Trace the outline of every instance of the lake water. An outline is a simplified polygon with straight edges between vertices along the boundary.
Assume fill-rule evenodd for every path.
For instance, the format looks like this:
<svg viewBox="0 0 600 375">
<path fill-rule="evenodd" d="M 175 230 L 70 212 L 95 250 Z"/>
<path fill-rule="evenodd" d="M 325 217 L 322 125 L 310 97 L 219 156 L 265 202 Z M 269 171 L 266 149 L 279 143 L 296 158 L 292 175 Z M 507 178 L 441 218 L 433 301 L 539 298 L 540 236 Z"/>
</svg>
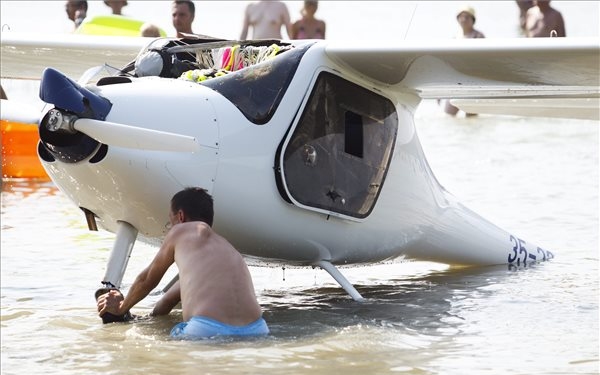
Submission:
<svg viewBox="0 0 600 375">
<path fill-rule="evenodd" d="M 598 162 L 599 122 L 491 116 L 449 118 L 434 102 L 425 102 L 417 114 L 417 131 L 431 167 L 442 184 L 468 206 L 505 229 L 556 253 L 552 261 L 519 269 L 496 267 L 451 269 L 444 265 L 421 262 L 400 262 L 342 270 L 367 301 L 356 303 L 322 270 L 251 267 L 257 294 L 272 332 L 269 337 L 255 340 L 226 340 L 207 342 L 181 342 L 168 339 L 168 331 L 182 316 L 177 312 L 141 323 L 104 325 L 96 315 L 94 292 L 102 278 L 114 236 L 105 232 L 88 232 L 82 212 L 49 182 L 3 179 L 1 198 L 0 321 L 2 374 L 324 374 L 599 374 L 599 351 Z M 139 242 L 134 249 L 123 283 L 126 289 L 157 250 Z M 153 294 L 134 307 L 134 312 L 148 313 L 159 296 Z M 342 9 L 338 15 L 326 14 L 332 25 L 348 22 Z M 1 1 L 3 25 L 6 17 L 5 8 L 16 2 Z M 552 1 L 559 10 L 567 2 Z M 322 13 L 332 5 L 322 2 Z M 38 8 L 48 7 L 45 2 L 36 2 Z M 136 2 L 129 1 L 132 14 Z"/>
<path fill-rule="evenodd" d="M 388 264 L 344 270 L 368 302 L 356 303 L 322 270 L 251 267 L 257 294 L 272 332 L 268 338 L 250 341 L 180 342 L 168 339 L 169 330 L 181 317 L 179 312 L 139 324 L 102 325 L 96 314 L 93 292 L 100 284 L 114 235 L 104 232 L 88 232 L 82 213 L 48 182 L 2 181 L 1 280 L 2 374 L 93 374 L 124 373 L 131 374 L 332 373 L 339 370 L 349 374 L 394 373 L 419 374 L 598 374 L 598 122 L 483 116 L 476 118 L 447 118 L 432 101 L 419 112 L 417 129 L 433 169 L 442 183 L 469 206 L 506 229 L 555 252 L 555 260 L 513 271 L 504 266 L 454 270 L 438 264 L 418 262 Z M 155 248 L 137 243 L 123 282 L 126 289 L 155 253 Z M 159 296 L 151 295 L 134 308 L 134 312 L 148 313 Z"/>
</svg>

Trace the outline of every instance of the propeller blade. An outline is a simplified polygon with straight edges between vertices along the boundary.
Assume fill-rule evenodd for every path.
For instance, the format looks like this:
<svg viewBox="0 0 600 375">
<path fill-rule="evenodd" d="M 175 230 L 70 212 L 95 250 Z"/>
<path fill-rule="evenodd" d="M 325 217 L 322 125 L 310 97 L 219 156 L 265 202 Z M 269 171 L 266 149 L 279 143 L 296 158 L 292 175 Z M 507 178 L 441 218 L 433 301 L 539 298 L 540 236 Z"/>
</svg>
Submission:
<svg viewBox="0 0 600 375">
<path fill-rule="evenodd" d="M 0 103 L 0 116 L 1 120 L 20 123 L 29 124 L 38 124 L 40 120 L 41 115 L 41 111 L 30 105 L 25 104 L 14 100 L 10 100 L 2 99 Z"/>
<path fill-rule="evenodd" d="M 73 125 L 74 129 L 86 134 L 104 144 L 121 147 L 155 151 L 194 152 L 198 150 L 198 144 L 195 137 L 172 133 L 136 127 L 117 123 L 84 118 L 80 118 L 75 121 Z"/>
</svg>

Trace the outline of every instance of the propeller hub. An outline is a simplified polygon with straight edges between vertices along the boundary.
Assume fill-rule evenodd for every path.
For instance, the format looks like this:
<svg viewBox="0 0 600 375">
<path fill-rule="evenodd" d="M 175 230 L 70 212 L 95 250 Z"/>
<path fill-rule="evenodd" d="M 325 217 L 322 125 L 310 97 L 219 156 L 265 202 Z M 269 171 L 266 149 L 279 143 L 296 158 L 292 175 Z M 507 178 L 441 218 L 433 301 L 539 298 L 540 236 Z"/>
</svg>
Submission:
<svg viewBox="0 0 600 375">
<path fill-rule="evenodd" d="M 66 163 L 77 163 L 93 155 L 98 149 L 99 142 L 85 134 L 76 130 L 75 123 L 79 117 L 71 113 L 55 108 L 48 111 L 40 123 L 39 130 L 41 144 L 48 155 L 44 160 L 50 161 L 57 160 Z"/>
<path fill-rule="evenodd" d="M 52 132 L 56 132 L 62 130 L 72 134 L 76 132 L 74 127 L 74 123 L 77 119 L 76 116 L 64 113 L 56 109 L 51 109 L 48 113 L 47 119 L 45 123 L 48 130 Z"/>
<path fill-rule="evenodd" d="M 53 109 L 49 111 L 49 115 L 47 124 L 47 128 L 51 131 L 57 131 L 60 127 L 63 121 L 63 117 L 61 112 L 54 109 Z"/>
</svg>

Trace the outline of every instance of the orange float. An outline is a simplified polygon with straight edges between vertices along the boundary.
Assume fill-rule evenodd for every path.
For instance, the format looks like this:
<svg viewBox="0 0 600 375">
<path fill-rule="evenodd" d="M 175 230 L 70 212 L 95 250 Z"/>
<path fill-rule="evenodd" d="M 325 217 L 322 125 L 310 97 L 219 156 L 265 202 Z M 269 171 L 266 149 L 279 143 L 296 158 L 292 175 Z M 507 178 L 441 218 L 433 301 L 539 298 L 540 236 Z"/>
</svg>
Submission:
<svg viewBox="0 0 600 375">
<path fill-rule="evenodd" d="M 37 146 L 39 139 L 37 124 L 26 124 L 4 120 L 0 120 L 1 128 L 1 143 L 2 149 L 1 153 L 2 159 L 2 178 L 32 178 L 50 180 L 42 166 L 37 154 Z"/>
</svg>

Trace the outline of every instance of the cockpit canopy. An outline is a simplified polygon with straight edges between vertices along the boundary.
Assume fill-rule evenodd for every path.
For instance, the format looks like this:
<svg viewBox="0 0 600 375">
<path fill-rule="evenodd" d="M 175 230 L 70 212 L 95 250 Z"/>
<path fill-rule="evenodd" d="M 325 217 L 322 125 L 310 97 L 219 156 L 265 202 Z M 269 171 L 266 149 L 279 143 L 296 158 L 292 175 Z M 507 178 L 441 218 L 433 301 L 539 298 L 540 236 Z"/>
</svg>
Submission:
<svg viewBox="0 0 600 375">
<path fill-rule="evenodd" d="M 273 115 L 293 77 L 302 57 L 312 43 L 296 46 L 276 40 L 263 40 L 239 42 L 209 39 L 171 39 L 158 44 L 152 44 L 139 54 L 132 67 L 133 74 L 138 77 L 151 76 L 186 80 L 207 86 L 223 95 L 229 100 L 253 123 L 259 125 L 267 123 Z"/>
</svg>

